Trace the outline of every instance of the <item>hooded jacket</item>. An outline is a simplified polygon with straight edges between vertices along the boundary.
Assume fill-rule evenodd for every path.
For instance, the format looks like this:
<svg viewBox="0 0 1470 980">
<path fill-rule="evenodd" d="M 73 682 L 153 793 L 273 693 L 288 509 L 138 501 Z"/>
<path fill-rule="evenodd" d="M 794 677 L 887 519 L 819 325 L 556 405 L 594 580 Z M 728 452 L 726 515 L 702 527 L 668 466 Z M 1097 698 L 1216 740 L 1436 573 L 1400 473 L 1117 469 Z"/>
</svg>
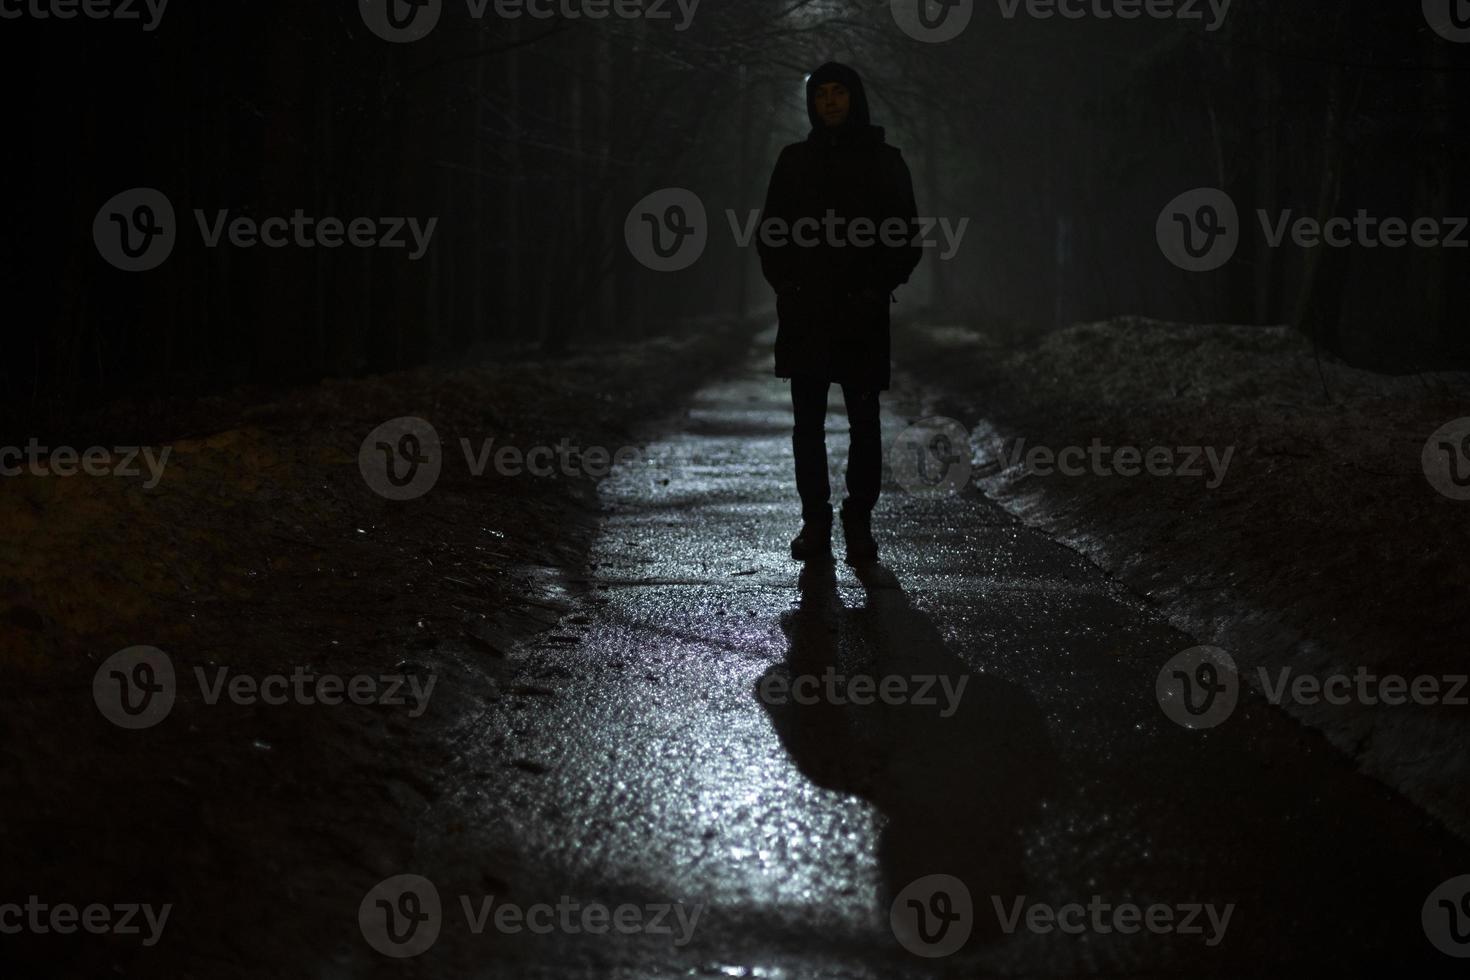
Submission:
<svg viewBox="0 0 1470 980">
<path fill-rule="evenodd" d="M 775 352 L 775 376 L 786 378 L 800 376 L 882 390 L 890 386 L 890 293 L 908 280 L 923 251 L 914 241 L 917 212 L 910 173 L 899 150 L 886 143 L 884 128 L 871 125 L 868 97 L 860 76 L 848 66 L 828 62 L 807 80 L 806 99 L 811 130 L 805 140 L 783 148 L 768 186 L 758 247 L 764 276 L 777 292 L 778 329 Z M 815 110 L 816 88 L 831 81 L 843 84 L 850 94 L 850 112 L 844 124 L 828 128 Z M 893 218 L 903 221 L 897 244 L 885 244 L 880 234 L 886 220 L 894 232 Z M 779 241 L 770 234 L 779 229 L 786 234 Z"/>
</svg>

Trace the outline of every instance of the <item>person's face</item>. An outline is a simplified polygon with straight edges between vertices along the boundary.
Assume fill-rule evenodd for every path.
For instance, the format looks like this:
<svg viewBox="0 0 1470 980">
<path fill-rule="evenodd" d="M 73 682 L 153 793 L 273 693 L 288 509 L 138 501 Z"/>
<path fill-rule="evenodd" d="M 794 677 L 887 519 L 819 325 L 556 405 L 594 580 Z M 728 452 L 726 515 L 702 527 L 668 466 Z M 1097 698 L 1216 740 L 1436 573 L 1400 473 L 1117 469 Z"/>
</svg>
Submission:
<svg viewBox="0 0 1470 980">
<path fill-rule="evenodd" d="M 847 120 L 850 110 L 850 92 L 843 84 L 834 82 L 819 85 L 814 94 L 814 102 L 817 114 L 828 128 L 839 126 Z"/>
</svg>

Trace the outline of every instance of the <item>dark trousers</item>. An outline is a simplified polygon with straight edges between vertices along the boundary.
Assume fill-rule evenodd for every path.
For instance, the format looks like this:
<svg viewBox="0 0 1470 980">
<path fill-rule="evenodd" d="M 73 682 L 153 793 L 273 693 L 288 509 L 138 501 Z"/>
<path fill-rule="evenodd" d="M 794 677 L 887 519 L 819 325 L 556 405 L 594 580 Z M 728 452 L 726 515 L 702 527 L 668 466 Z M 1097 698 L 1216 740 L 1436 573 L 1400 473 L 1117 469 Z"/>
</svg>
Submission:
<svg viewBox="0 0 1470 980">
<path fill-rule="evenodd" d="M 830 490 L 825 439 L 825 421 L 830 381 L 794 377 L 791 381 L 794 420 L 793 437 L 797 489 L 802 503 L 803 518 L 826 518 L 829 514 Z M 878 390 L 841 385 L 850 426 L 850 447 L 846 475 L 847 509 L 858 514 L 869 514 L 879 498 L 881 480 L 881 442 Z"/>
</svg>

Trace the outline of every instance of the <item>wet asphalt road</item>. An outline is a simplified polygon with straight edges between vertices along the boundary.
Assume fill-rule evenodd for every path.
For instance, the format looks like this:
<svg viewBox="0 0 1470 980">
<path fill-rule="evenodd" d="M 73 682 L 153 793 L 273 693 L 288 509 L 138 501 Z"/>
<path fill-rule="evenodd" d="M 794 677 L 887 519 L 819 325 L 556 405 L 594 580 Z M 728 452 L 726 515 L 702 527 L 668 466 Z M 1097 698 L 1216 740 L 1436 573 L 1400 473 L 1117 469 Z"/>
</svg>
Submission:
<svg viewBox="0 0 1470 980">
<path fill-rule="evenodd" d="M 883 562 L 861 574 L 839 563 L 803 569 L 788 557 L 799 514 L 792 479 L 789 388 L 769 375 L 769 336 L 729 376 L 703 388 L 684 417 L 661 431 L 649 449 L 655 464 L 617 472 L 600 486 L 608 512 L 594 550 L 590 588 L 568 590 L 582 611 L 515 659 L 546 701 L 500 727 L 524 763 L 509 790 L 488 790 L 472 742 L 459 759 L 456 786 L 422 821 L 418 869 L 434 877 L 444 911 L 437 943 L 414 960 L 377 960 L 382 975 L 485 976 L 1315 976 L 1462 975 L 1465 965 L 1431 947 L 1420 918 L 1425 899 L 1444 880 L 1470 871 L 1466 848 L 1250 690 L 1221 727 L 1190 731 L 1167 718 L 1154 695 L 1160 667 L 1193 642 L 1079 556 L 1020 524 L 974 490 L 926 497 L 887 481 L 874 521 Z M 463 912 L 492 894 L 519 904 L 681 905 L 664 918 L 674 934 L 591 934 L 573 910 L 547 935 L 473 928 Z M 781 683 L 804 675 L 831 676 L 841 696 L 850 677 L 901 678 L 913 693 L 928 681 L 935 704 L 782 699 Z M 885 447 L 912 420 L 930 413 L 931 397 L 899 372 L 883 399 Z M 838 500 L 847 441 L 839 391 L 832 390 L 828 443 Z M 1047 927 L 1044 908 L 1071 904 L 1066 931 Z M 928 944 L 912 935 L 913 898 L 925 913 Z M 1114 908 L 1167 906 L 1119 921 Z M 901 943 L 889 917 L 896 896 L 900 910 Z"/>
</svg>

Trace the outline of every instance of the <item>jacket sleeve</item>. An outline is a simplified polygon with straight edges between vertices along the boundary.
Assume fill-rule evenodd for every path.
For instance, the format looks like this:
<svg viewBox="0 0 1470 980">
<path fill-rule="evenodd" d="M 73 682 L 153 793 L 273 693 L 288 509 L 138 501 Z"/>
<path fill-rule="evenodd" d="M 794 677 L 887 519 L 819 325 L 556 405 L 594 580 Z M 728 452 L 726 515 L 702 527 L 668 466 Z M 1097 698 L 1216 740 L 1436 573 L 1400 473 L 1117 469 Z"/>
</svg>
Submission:
<svg viewBox="0 0 1470 980">
<path fill-rule="evenodd" d="M 889 293 L 898 286 L 907 283 L 923 254 L 923 247 L 915 241 L 917 234 L 917 209 L 910 172 L 900 151 L 894 148 L 889 156 L 888 185 L 891 193 L 889 215 L 904 219 L 910 235 L 906 245 L 885 249 L 879 273 L 881 289 Z"/>
<path fill-rule="evenodd" d="M 763 275 L 771 286 L 779 292 L 787 286 L 800 284 L 798 260 L 789 238 L 779 247 L 767 244 L 760 230 L 768 219 L 781 219 L 788 230 L 796 214 L 795 195 L 797 191 L 792 147 L 786 147 L 780 154 L 768 186 L 765 202 L 756 231 L 756 240 Z"/>
</svg>

